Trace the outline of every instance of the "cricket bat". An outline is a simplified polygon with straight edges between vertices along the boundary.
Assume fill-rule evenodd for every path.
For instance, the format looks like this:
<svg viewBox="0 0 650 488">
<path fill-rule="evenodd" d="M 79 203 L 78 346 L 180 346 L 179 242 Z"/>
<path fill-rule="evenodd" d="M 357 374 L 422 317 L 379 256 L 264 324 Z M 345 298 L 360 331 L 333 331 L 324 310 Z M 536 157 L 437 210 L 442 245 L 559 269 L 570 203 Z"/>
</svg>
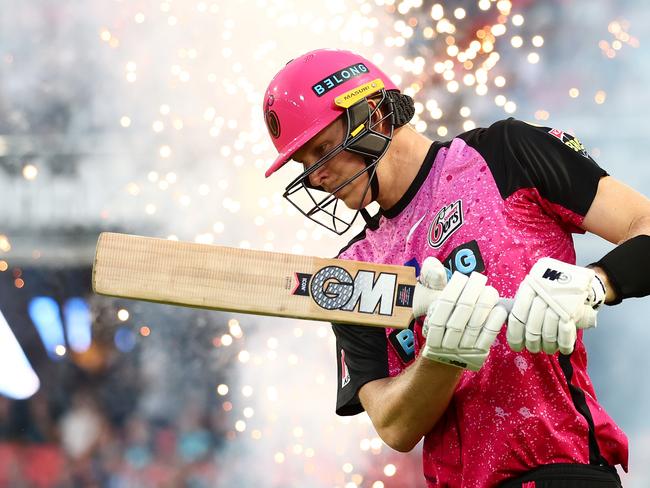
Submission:
<svg viewBox="0 0 650 488">
<path fill-rule="evenodd" d="M 412 320 L 411 307 L 416 280 L 414 268 L 244 249 L 114 233 L 102 233 L 98 240 L 92 275 L 93 291 L 102 295 L 217 310 L 371 326 L 407 328 Z"/>
<path fill-rule="evenodd" d="M 177 241 L 116 233 L 102 233 L 98 241 L 92 275 L 93 291 L 101 295 L 217 310 L 350 324 L 407 329 L 413 318 L 411 310 L 416 281 L 415 271 L 412 267 L 306 256 Z"/>
</svg>

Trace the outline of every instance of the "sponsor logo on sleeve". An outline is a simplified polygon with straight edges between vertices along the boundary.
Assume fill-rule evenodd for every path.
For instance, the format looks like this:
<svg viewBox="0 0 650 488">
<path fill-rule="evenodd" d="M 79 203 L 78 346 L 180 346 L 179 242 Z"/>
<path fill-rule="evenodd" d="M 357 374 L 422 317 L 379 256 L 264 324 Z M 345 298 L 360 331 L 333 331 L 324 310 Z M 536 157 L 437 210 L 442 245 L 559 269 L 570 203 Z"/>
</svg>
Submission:
<svg viewBox="0 0 650 488">
<path fill-rule="evenodd" d="M 583 144 L 575 137 L 561 130 L 557 129 L 551 129 L 548 133 L 556 138 L 572 149 L 576 152 L 586 158 L 590 158 Z"/>
<path fill-rule="evenodd" d="M 450 204 L 441 208 L 433 220 L 430 225 L 428 236 L 428 242 L 431 247 L 435 249 L 440 248 L 463 224 L 462 200 L 458 200 Z"/>
</svg>

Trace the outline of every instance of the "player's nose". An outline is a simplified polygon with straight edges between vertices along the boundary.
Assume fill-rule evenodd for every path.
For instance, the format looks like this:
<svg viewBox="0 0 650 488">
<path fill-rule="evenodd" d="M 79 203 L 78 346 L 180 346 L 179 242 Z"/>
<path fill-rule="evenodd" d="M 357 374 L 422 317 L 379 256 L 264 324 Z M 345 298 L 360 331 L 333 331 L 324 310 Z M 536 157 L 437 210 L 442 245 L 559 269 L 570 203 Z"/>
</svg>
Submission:
<svg viewBox="0 0 650 488">
<path fill-rule="evenodd" d="M 321 165 L 321 166 L 317 168 L 309 174 L 308 179 L 309 177 L 309 182 L 312 186 L 317 187 L 322 187 L 325 181 L 327 176 L 327 172 L 325 168 L 325 165 Z"/>
</svg>

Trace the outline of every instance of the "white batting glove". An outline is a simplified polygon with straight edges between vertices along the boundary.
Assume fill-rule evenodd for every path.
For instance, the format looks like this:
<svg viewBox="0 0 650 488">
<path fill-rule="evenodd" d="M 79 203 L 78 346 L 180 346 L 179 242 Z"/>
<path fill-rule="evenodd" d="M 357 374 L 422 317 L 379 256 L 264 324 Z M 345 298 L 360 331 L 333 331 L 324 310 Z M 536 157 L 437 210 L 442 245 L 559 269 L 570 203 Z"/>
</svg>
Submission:
<svg viewBox="0 0 650 488">
<path fill-rule="evenodd" d="M 594 270 L 569 264 L 552 258 L 542 258 L 535 264 L 518 289 L 511 312 L 508 319 L 507 340 L 512 350 L 518 352 L 525 348 L 533 353 L 543 352 L 553 354 L 559 350 L 562 354 L 569 354 L 573 351 L 577 336 L 577 329 L 595 327 L 597 309 L 604 303 L 606 291 L 602 282 L 596 275 Z"/>
<path fill-rule="evenodd" d="M 447 272 L 445 267 L 439 260 L 434 257 L 427 257 L 424 261 L 415 288 L 412 307 L 414 317 L 417 318 L 426 315 L 428 308 L 438 297 L 447 284 Z"/>
<path fill-rule="evenodd" d="M 429 263 L 425 260 L 420 275 L 420 283 L 431 285 L 431 296 L 435 297 L 428 307 L 423 327 L 426 343 L 421 354 L 428 359 L 475 371 L 480 369 L 488 355 L 490 348 L 507 317 L 507 311 L 501 306 L 497 306 L 499 296 L 495 289 L 486 285 L 487 277 L 475 272 L 468 277 L 458 272 L 454 273 L 448 283 L 440 290 L 446 280 L 446 272 L 439 261 Z M 414 313 L 416 305 L 417 287 L 414 299 Z M 422 304 L 418 302 L 418 312 Z M 421 297 L 426 295 L 420 290 Z"/>
</svg>

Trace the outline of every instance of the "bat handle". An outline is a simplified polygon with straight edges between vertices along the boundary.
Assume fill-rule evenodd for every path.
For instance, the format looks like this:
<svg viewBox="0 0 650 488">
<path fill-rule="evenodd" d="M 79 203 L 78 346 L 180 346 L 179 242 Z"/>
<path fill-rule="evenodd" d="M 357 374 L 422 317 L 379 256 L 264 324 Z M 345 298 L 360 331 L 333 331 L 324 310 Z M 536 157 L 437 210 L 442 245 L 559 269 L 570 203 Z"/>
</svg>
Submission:
<svg viewBox="0 0 650 488">
<path fill-rule="evenodd" d="M 503 298 L 499 300 L 498 304 L 502 306 L 510 313 L 514 304 L 514 298 Z"/>
</svg>

